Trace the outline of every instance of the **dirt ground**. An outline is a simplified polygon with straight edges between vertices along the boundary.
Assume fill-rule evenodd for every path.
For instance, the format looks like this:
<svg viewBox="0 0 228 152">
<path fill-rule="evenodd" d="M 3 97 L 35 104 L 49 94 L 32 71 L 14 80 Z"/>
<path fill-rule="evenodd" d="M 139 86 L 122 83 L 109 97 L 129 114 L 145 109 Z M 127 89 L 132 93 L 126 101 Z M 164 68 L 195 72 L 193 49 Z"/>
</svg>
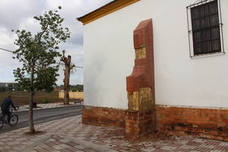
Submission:
<svg viewBox="0 0 228 152">
<path fill-rule="evenodd" d="M 8 94 L 11 94 L 13 100 L 16 105 L 27 105 L 29 100 L 29 94 L 26 92 L 20 91 L 16 91 L 14 92 L 0 92 L 0 103 L 4 100 L 5 96 L 6 98 Z M 50 93 L 44 92 L 38 92 L 35 94 L 35 98 L 34 101 L 38 103 L 50 103 L 63 102 L 61 98 L 60 100 L 58 97 L 58 93 L 59 92 L 55 91 Z"/>
</svg>

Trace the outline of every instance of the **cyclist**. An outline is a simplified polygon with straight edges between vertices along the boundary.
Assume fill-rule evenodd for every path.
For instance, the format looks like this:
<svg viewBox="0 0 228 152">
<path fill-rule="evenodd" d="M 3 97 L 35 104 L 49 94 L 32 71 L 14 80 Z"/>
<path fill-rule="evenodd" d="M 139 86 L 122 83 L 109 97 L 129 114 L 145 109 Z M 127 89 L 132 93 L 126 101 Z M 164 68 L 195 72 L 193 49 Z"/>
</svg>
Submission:
<svg viewBox="0 0 228 152">
<path fill-rule="evenodd" d="M 13 107 L 15 111 L 16 109 L 16 108 L 11 98 L 11 95 L 7 95 L 9 96 L 3 100 L 5 101 L 2 102 L 1 108 L 3 117 L 4 119 L 6 115 L 8 119 L 8 122 L 10 122 L 11 115 L 10 108 Z"/>
</svg>

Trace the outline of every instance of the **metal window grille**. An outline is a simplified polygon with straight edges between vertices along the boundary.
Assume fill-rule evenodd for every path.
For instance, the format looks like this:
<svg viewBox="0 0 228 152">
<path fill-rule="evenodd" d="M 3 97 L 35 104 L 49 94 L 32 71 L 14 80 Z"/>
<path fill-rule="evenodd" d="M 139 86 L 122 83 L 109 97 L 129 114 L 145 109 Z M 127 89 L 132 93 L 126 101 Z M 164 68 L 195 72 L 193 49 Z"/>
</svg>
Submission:
<svg viewBox="0 0 228 152">
<path fill-rule="evenodd" d="M 189 38 L 190 55 L 191 57 L 195 56 L 202 55 L 217 53 L 224 53 L 223 34 L 221 13 L 221 9 L 220 0 L 201 0 L 187 7 L 188 20 Z"/>
</svg>

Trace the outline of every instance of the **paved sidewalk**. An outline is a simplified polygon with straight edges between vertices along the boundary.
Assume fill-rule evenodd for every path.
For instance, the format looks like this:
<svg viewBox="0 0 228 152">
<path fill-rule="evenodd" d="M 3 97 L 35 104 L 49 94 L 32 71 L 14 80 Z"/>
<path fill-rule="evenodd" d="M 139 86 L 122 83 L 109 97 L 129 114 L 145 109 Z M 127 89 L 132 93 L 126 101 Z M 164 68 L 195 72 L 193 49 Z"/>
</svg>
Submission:
<svg viewBox="0 0 228 152">
<path fill-rule="evenodd" d="M 78 103 L 70 102 L 69 105 L 65 105 L 62 103 L 55 103 L 41 104 L 37 104 L 37 108 L 34 108 L 34 110 L 41 109 L 57 108 L 60 107 L 66 107 L 74 105 L 80 105 L 80 103 Z M 20 106 L 18 111 L 28 111 L 29 110 L 29 106 L 27 105 L 23 105 L 25 106 Z"/>
<path fill-rule="evenodd" d="M 138 143 L 131 143 L 125 140 L 123 136 L 123 129 L 111 127 L 101 127 L 85 125 L 81 124 L 81 116 L 77 116 L 75 117 L 71 117 L 42 124 L 36 126 L 36 130 L 43 131 L 46 133 L 34 136 L 26 135 L 23 133 L 26 132 L 27 128 L 24 128 L 6 133 L 0 135 L 0 152 L 117 152 L 182 152 L 228 152 L 228 143 L 219 141 L 201 139 L 190 137 L 174 137 L 167 139 L 151 141 L 142 142 Z"/>
</svg>

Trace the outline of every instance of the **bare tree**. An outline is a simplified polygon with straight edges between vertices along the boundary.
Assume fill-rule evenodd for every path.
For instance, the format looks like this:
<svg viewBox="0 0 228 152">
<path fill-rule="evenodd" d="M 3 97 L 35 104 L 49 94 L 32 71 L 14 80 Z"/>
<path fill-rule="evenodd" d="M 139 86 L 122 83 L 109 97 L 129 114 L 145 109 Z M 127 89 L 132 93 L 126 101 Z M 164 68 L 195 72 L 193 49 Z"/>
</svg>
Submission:
<svg viewBox="0 0 228 152">
<path fill-rule="evenodd" d="M 63 79 L 64 85 L 64 104 L 69 104 L 70 98 L 69 99 L 70 83 L 70 75 L 71 71 L 75 66 L 75 65 L 71 63 L 71 57 L 69 54 L 66 58 L 65 53 L 65 51 L 63 51 L 63 54 L 61 60 L 64 64 L 65 67 L 64 72 L 64 81 Z"/>
</svg>

